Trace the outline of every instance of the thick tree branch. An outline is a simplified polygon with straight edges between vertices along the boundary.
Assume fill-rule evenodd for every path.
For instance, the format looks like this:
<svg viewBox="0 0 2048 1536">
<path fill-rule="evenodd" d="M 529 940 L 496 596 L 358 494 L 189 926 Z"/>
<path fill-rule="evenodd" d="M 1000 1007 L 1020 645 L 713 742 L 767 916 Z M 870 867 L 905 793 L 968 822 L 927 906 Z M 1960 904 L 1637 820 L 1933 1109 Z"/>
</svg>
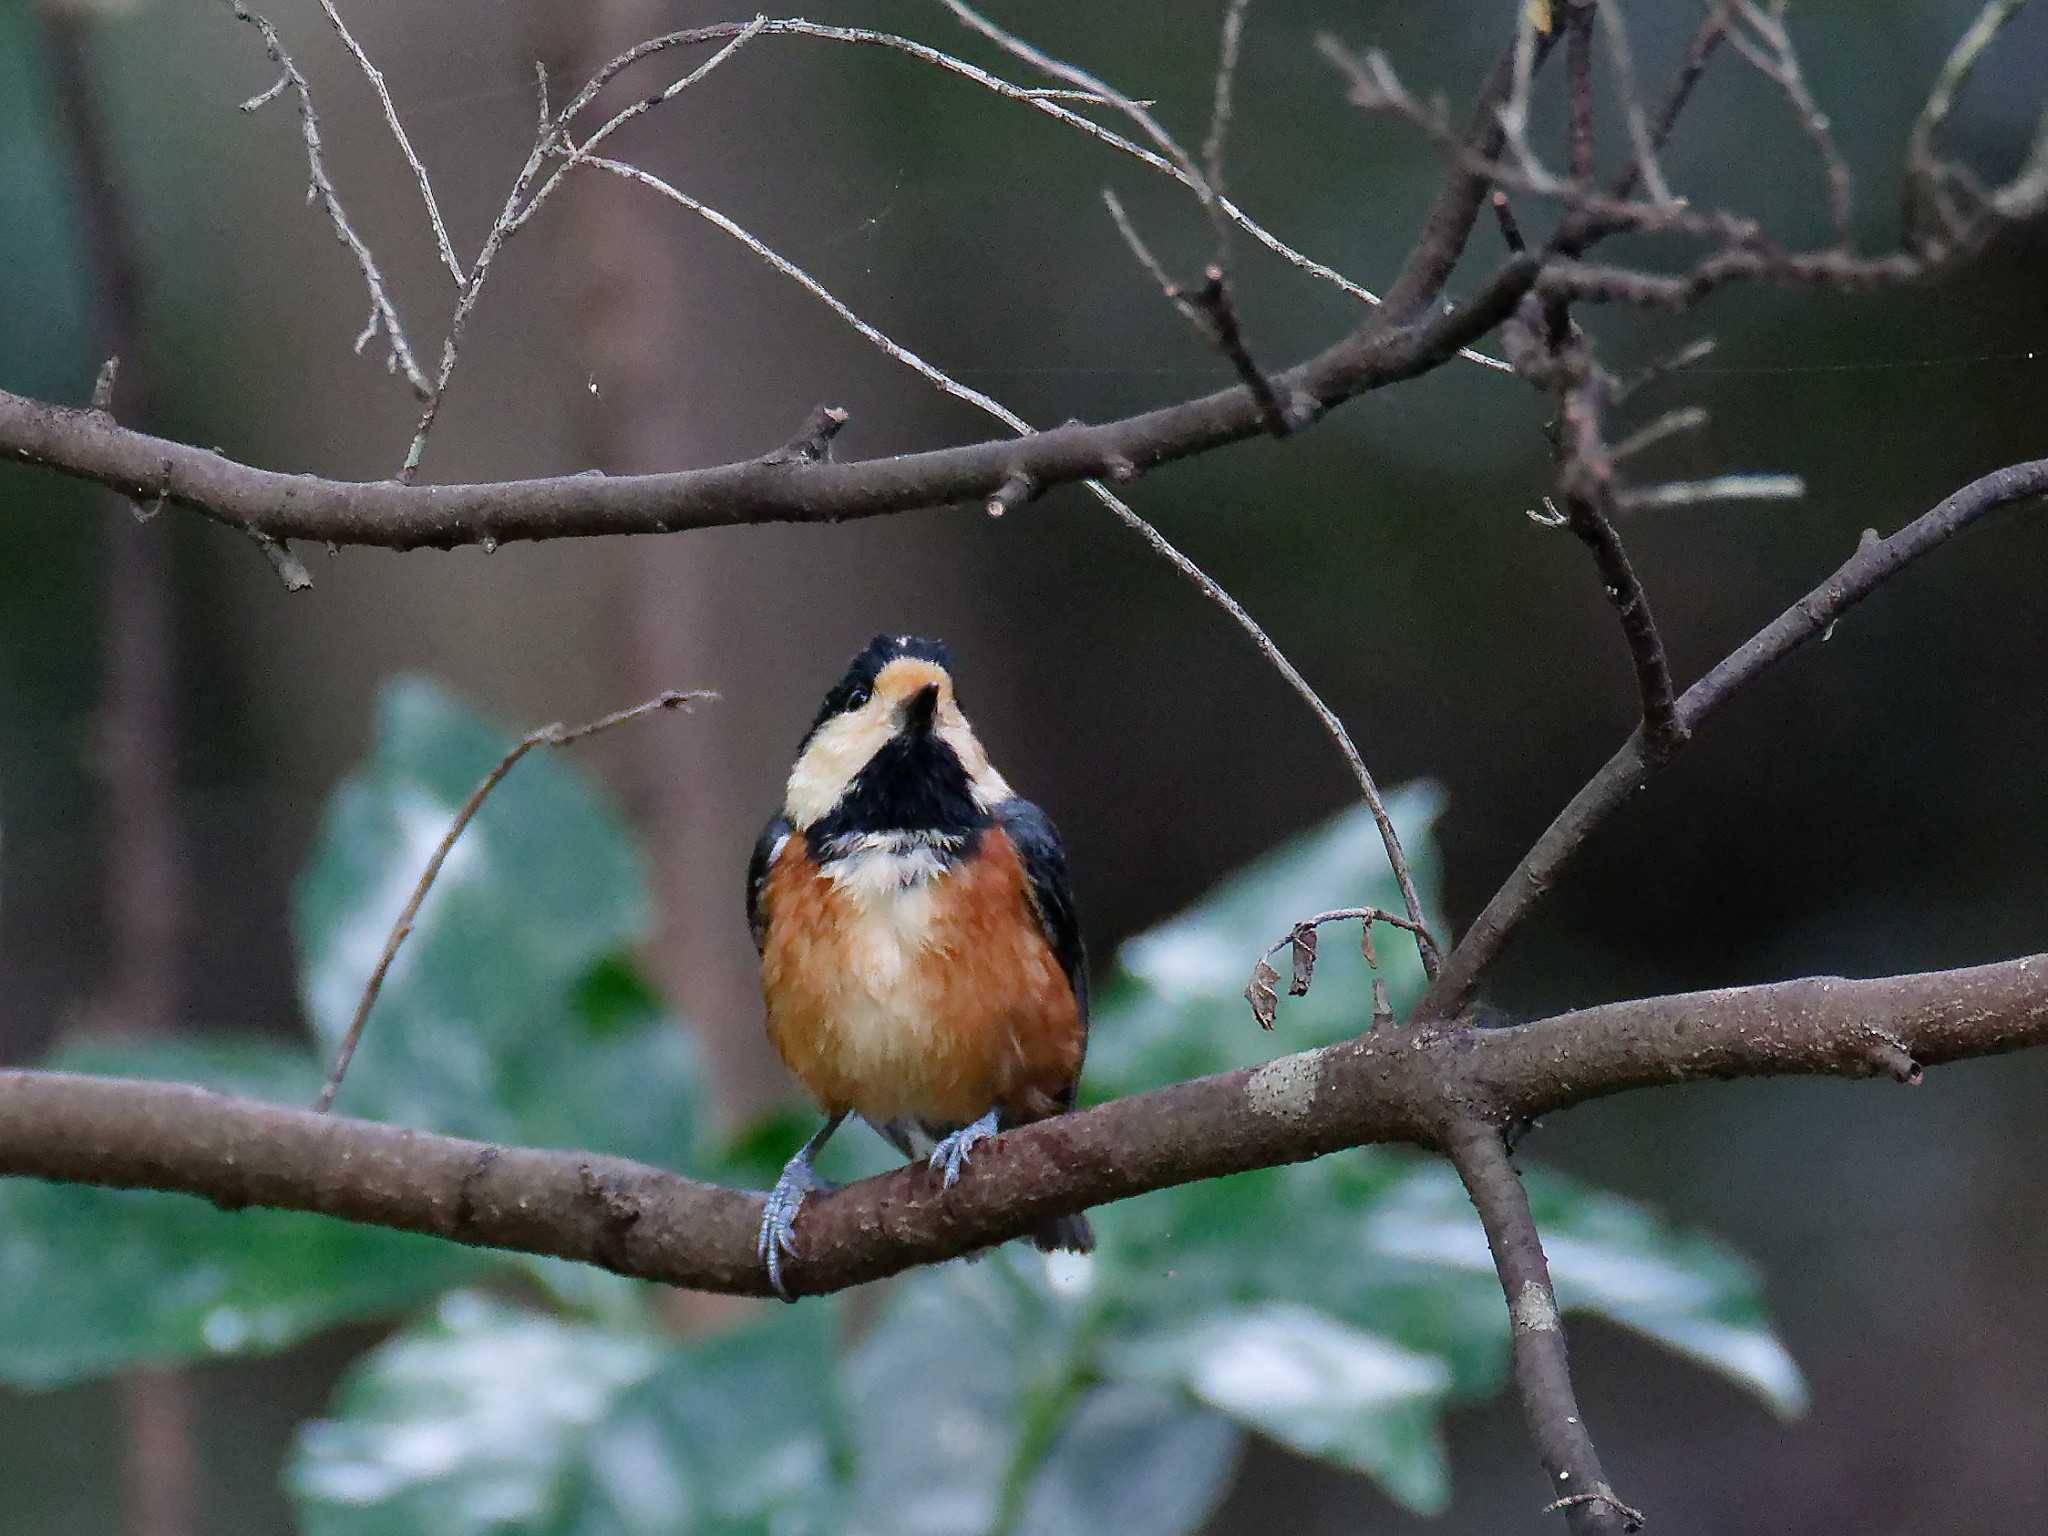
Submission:
<svg viewBox="0 0 2048 1536">
<path fill-rule="evenodd" d="M 796 1289 L 832 1291 L 1020 1236 L 1048 1216 L 1167 1187 L 1386 1141 L 1442 1146 L 1474 1119 L 1500 1125 L 1627 1089 L 1704 1079 L 1780 1075 L 1872 1076 L 2048 1044 L 2048 954 L 1967 969 L 1870 980 L 1812 979 L 1618 1003 L 1508 1029 L 1441 1028 L 1368 1036 L 1235 1072 L 1178 1084 L 1011 1132 L 943 1197 L 922 1167 L 911 1166 L 806 1203 Z M 635 1163 L 574 1152 L 496 1146 L 219 1095 L 179 1085 L 12 1070 L 0 1073 L 0 1174 L 195 1194 L 230 1208 L 255 1205 L 307 1211 L 482 1245 L 560 1256 L 679 1286 L 749 1295 L 767 1294 L 755 1247 L 760 1195 L 715 1187 Z"/>
<path fill-rule="evenodd" d="M 1896 574 L 1992 511 L 2048 493 L 2048 458 L 2003 468 L 1973 481 L 1886 539 L 1868 530 L 1853 557 L 1717 665 L 1679 697 L 1673 717 L 1679 741 L 1689 738 L 1714 710 L 1776 662 L 1825 632 L 1846 612 Z M 1638 729 L 1557 815 L 1452 950 L 1417 1010 L 1419 1019 L 1447 1017 L 1464 1006 L 1482 974 L 1592 832 L 1669 759 Z"/>
<path fill-rule="evenodd" d="M 959 503 L 982 505 L 1019 471 L 1045 487 L 1098 478 L 1125 483 L 1152 467 L 1261 434 L 1266 429 L 1258 404 L 1242 386 L 1101 425 L 1073 425 L 1032 435 L 862 462 L 771 466 L 752 460 L 669 474 L 612 478 L 590 475 L 466 485 L 406 485 L 395 481 L 351 482 L 262 470 L 195 447 L 129 431 L 89 411 L 53 406 L 0 390 L 0 457 L 49 468 L 150 500 L 160 497 L 234 527 L 273 537 L 403 549 L 569 536 L 645 533 L 772 522 L 828 522 Z M 1535 279 L 1536 261 L 1525 255 L 1505 263 L 1466 305 L 1397 328 L 1375 319 L 1325 351 L 1272 380 L 1282 398 L 1305 397 L 1318 414 L 1360 394 L 1428 372 L 1500 322 Z"/>
</svg>

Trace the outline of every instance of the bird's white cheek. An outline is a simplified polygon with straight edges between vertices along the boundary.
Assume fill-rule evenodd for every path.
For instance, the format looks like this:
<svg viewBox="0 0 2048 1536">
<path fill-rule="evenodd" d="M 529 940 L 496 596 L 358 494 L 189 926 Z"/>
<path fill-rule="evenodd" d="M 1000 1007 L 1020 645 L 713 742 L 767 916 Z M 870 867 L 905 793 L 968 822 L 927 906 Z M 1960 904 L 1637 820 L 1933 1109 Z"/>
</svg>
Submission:
<svg viewBox="0 0 2048 1536">
<path fill-rule="evenodd" d="M 798 759 L 786 784 L 785 815 L 801 831 L 829 813 L 858 773 L 889 738 L 888 726 L 879 712 L 865 711 L 855 715 L 838 717 L 819 729 Z"/>
</svg>

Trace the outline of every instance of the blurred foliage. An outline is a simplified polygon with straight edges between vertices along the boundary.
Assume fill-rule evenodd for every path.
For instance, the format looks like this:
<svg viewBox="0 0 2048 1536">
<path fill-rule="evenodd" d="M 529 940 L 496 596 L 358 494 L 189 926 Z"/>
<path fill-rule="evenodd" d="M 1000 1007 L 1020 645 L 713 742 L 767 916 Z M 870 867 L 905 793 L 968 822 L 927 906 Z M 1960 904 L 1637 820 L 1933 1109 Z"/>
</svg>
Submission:
<svg viewBox="0 0 2048 1536">
<path fill-rule="evenodd" d="M 275 1212 L 220 1213 L 193 1199 L 10 1182 L 0 1192 L 0 1378 L 37 1387 L 152 1361 L 271 1350 L 347 1317 L 414 1314 L 357 1365 L 324 1418 L 302 1429 L 286 1480 L 308 1536 L 453 1536 L 510 1531 L 592 1536 L 719 1532 L 1188 1532 L 1224 1495 L 1248 1432 L 1368 1475 L 1405 1506 L 1436 1511 L 1449 1497 L 1439 1420 L 1447 1404 L 1498 1390 L 1507 1365 L 1507 1323 L 1479 1227 L 1448 1169 L 1403 1151 L 1373 1149 L 1156 1193 L 1098 1213 L 1101 1248 L 1092 1260 L 1008 1250 L 907 1275 L 848 1347 L 839 1302 L 766 1309 L 733 1331 L 679 1339 L 659 1325 L 651 1288 L 584 1268 Z M 647 914 L 646 867 L 618 819 L 567 761 L 550 751 L 520 764 L 458 843 L 388 978 L 341 1107 L 444 1131 L 613 1152 L 708 1177 L 768 1170 L 799 1126 L 782 1116 L 725 1149 L 706 1144 L 695 1057 L 624 956 Z M 1101 991 L 1089 1088 L 1116 1094 L 1249 1061 L 1270 1047 L 1240 997 L 1251 958 L 1296 917 L 1323 906 L 1398 901 L 1363 810 L 1347 812 L 1256 862 L 1184 914 L 1126 945 Z M 321 1056 L 332 1048 L 421 865 L 508 740 L 427 683 L 403 680 L 385 692 L 373 756 L 337 793 L 297 904 L 302 990 Z M 1640 1207 L 1543 1172 L 1528 1177 L 1566 1307 L 1603 1315 L 1660 1340 L 1791 1413 L 1804 1401 L 1800 1375 L 1764 1321 L 1755 1275 L 1715 1242 L 1669 1228 Z M 70 1070 L 177 1078 L 283 1102 L 304 1102 L 319 1079 L 316 1051 L 252 1039 L 71 1047 L 53 1062 Z M 1289 1048 L 1362 1028 L 1365 959 L 1331 932 L 1315 989 L 1279 1010 Z M 1436 792 L 1417 787 L 1392 801 L 1426 891 L 1434 885 Z M 1384 942 L 1378 957 L 1398 1009 L 1414 1001 L 1421 978 L 1411 947 Z"/>
</svg>

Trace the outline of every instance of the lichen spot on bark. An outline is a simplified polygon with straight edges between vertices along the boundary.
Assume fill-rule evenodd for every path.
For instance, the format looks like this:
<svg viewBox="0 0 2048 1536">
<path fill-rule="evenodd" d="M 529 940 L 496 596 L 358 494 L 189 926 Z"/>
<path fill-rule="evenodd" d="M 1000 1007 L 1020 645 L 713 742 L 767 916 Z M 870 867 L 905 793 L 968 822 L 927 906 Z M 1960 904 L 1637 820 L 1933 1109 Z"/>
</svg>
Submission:
<svg viewBox="0 0 2048 1536">
<path fill-rule="evenodd" d="M 1313 1111 L 1319 1078 L 1321 1051 L 1311 1051 L 1281 1057 L 1258 1069 L 1247 1081 L 1245 1090 L 1249 1107 L 1256 1113 L 1292 1122 L 1305 1121 Z"/>
</svg>

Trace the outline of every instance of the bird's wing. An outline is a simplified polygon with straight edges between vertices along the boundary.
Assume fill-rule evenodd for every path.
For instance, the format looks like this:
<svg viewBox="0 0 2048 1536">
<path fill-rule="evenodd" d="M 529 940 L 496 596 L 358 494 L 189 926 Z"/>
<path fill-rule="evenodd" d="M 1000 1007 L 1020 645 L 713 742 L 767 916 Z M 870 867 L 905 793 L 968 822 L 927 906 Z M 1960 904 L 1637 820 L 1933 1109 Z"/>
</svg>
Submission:
<svg viewBox="0 0 2048 1536">
<path fill-rule="evenodd" d="M 751 933 L 758 952 L 764 948 L 768 916 L 762 904 L 769 872 L 774 860 L 791 833 L 790 823 L 779 814 L 766 825 L 756 843 L 749 864 L 747 894 L 747 912 Z"/>
<path fill-rule="evenodd" d="M 1051 819 L 1036 804 L 1015 797 L 996 806 L 993 815 L 1014 846 L 1024 869 L 1032 908 L 1045 937 L 1072 986 L 1084 1031 L 1087 1025 L 1089 1005 L 1087 963 L 1063 846 Z"/>
</svg>

